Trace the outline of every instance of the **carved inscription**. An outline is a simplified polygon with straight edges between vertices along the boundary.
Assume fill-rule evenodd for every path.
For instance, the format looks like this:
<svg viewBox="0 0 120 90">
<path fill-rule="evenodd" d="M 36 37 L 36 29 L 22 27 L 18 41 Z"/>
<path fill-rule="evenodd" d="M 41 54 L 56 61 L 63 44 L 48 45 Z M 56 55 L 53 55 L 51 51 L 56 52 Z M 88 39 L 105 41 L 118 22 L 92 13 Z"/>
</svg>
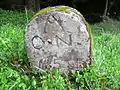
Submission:
<svg viewBox="0 0 120 90">
<path fill-rule="evenodd" d="M 36 35 L 36 37 L 35 35 L 32 39 L 32 44 L 35 49 L 41 49 L 43 44 L 43 41 L 41 37 L 40 39 L 40 37 Z"/>
<path fill-rule="evenodd" d="M 60 72 L 69 72 L 72 70 L 82 70 L 83 66 L 84 67 L 91 62 L 90 59 L 90 39 L 86 25 L 86 23 L 80 13 L 73 9 L 66 9 L 67 13 L 62 11 L 57 10 L 57 9 L 53 8 L 51 8 L 56 10 L 54 11 L 49 11 L 41 15 L 39 15 L 33 18 L 34 19 L 30 21 L 26 29 L 25 36 L 26 43 L 28 56 L 29 56 L 31 64 L 31 66 L 35 66 L 41 69 L 41 70 L 48 69 L 58 68 Z"/>
</svg>

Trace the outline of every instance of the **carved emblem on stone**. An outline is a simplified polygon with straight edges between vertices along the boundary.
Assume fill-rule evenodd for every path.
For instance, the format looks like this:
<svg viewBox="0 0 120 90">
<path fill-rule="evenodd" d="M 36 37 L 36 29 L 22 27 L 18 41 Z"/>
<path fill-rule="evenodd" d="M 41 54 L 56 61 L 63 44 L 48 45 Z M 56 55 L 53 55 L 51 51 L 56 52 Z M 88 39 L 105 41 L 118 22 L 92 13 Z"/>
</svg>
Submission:
<svg viewBox="0 0 120 90">
<path fill-rule="evenodd" d="M 80 70 L 88 64 L 92 63 L 91 62 L 91 57 L 90 59 L 91 53 L 91 45 L 90 34 L 88 33 L 88 29 L 86 25 L 86 23 L 83 17 L 79 12 L 72 8 L 64 6 L 59 6 L 55 7 L 51 7 L 52 10 L 50 10 L 41 14 L 37 14 L 28 24 L 26 27 L 25 36 L 25 40 L 26 44 L 27 52 L 31 66 L 34 69 L 32 70 L 37 70 L 41 71 L 47 69 L 49 69 L 58 68 L 60 72 L 65 73 L 67 73 L 71 71 L 72 70 Z M 61 11 L 60 8 L 66 8 L 66 10 L 65 11 Z"/>
</svg>

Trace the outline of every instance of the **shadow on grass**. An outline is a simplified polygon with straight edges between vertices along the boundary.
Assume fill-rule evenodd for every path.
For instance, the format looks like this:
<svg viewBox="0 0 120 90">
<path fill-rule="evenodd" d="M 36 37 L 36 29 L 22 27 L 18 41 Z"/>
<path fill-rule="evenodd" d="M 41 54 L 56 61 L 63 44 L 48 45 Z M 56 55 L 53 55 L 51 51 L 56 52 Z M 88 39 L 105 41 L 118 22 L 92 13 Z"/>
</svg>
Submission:
<svg viewBox="0 0 120 90">
<path fill-rule="evenodd" d="M 91 28 L 92 34 L 99 35 L 101 35 L 103 33 L 107 33 L 116 35 L 120 34 L 120 21 L 112 20 L 107 22 L 102 22 L 94 24 L 91 24 Z"/>
</svg>

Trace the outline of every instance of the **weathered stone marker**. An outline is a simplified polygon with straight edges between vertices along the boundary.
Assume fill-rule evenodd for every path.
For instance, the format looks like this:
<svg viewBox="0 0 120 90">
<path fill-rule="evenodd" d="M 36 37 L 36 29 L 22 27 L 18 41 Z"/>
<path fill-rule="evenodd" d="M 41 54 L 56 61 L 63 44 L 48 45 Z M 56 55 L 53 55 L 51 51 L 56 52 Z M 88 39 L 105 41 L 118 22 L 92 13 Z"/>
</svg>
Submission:
<svg viewBox="0 0 120 90">
<path fill-rule="evenodd" d="M 76 10 L 72 8 L 65 6 L 57 6 L 55 7 L 49 7 L 42 10 L 36 14 L 28 24 L 26 28 L 25 35 L 25 39 L 28 57 L 31 64 L 31 68 L 32 66 L 33 70 L 44 71 L 45 69 L 49 69 L 58 68 L 61 73 L 67 73 L 71 71 L 72 70 L 80 70 L 88 64 L 92 63 L 91 62 L 91 40 L 88 25 L 81 14 Z"/>
</svg>

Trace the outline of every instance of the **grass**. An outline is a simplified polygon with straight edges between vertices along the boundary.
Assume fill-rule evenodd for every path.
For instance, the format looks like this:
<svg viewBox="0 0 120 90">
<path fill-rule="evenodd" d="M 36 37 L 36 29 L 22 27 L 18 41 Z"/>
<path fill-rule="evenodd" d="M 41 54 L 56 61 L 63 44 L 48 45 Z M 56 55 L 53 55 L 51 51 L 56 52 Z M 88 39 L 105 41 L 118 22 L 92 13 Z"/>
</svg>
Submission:
<svg viewBox="0 0 120 90">
<path fill-rule="evenodd" d="M 0 90 L 120 90 L 120 26 L 119 21 L 114 21 L 97 23 L 92 25 L 90 25 L 92 30 L 92 65 L 87 68 L 82 72 L 74 72 L 68 76 L 66 76 L 60 75 L 58 71 L 54 72 L 47 71 L 46 73 L 42 73 L 32 72 L 29 66 L 29 63 L 27 63 L 28 60 L 26 54 L 24 42 L 24 32 L 27 21 L 25 12 L 9 11 L 0 10 Z M 30 19 L 33 14 L 29 13 L 28 14 L 28 18 Z"/>
</svg>

